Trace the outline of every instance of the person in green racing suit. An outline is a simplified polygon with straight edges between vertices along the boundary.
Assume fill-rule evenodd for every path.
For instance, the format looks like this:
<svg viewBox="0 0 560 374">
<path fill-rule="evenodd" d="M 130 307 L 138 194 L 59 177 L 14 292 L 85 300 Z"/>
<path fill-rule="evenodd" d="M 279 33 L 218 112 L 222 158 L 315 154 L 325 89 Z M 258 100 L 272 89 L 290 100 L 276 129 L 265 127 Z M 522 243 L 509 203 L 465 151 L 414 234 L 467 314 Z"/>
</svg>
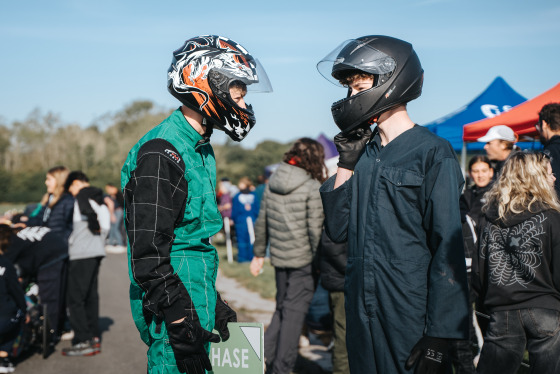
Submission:
<svg viewBox="0 0 560 374">
<path fill-rule="evenodd" d="M 216 203 L 216 169 L 214 155 L 209 139 L 214 128 L 222 130 L 234 140 L 241 141 L 256 123 L 251 105 L 245 104 L 244 97 L 248 90 L 270 91 L 270 83 L 260 64 L 239 44 L 223 36 L 207 35 L 188 39 L 182 47 L 174 51 L 171 65 L 168 71 L 168 89 L 183 105 L 138 141 L 130 151 L 121 172 L 121 182 L 125 203 L 125 223 L 128 239 L 128 249 L 131 311 L 142 339 L 148 346 L 148 373 L 203 373 L 213 370 L 208 356 L 210 343 L 230 338 L 226 323 L 236 321 L 236 314 L 221 298 L 215 287 L 218 262 L 217 253 L 209 239 L 221 229 L 223 222 Z M 214 327 L 221 336 L 212 333 Z"/>
</svg>

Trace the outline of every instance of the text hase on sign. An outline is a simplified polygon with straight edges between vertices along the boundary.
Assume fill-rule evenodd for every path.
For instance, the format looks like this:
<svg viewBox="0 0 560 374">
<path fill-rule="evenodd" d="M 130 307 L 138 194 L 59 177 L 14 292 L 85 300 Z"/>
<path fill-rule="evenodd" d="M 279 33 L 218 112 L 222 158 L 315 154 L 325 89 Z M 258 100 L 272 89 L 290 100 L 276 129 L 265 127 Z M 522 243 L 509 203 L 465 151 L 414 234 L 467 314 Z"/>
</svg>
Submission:
<svg viewBox="0 0 560 374">
<path fill-rule="evenodd" d="M 232 349 L 224 348 L 224 349 L 217 347 L 212 347 L 210 356 L 211 360 L 212 366 L 220 367 L 241 368 L 249 368 L 249 363 L 248 365 L 249 358 L 248 354 L 250 350 L 236 348 Z"/>
</svg>

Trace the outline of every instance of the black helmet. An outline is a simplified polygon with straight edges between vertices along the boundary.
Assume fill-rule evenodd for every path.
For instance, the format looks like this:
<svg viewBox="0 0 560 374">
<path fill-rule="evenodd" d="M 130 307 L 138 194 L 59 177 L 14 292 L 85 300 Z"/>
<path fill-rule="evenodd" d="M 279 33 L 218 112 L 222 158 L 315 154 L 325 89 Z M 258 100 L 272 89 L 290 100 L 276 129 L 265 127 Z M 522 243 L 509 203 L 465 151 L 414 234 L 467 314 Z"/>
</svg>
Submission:
<svg viewBox="0 0 560 374">
<path fill-rule="evenodd" d="M 344 133 L 370 122 L 385 111 L 397 105 L 406 103 L 420 96 L 423 82 L 423 71 L 419 59 L 410 43 L 392 37 L 377 35 L 372 35 L 346 41 L 328 55 L 317 64 L 317 69 L 328 80 L 335 84 L 340 86 L 339 79 L 344 72 L 353 71 L 360 71 L 374 76 L 374 83 L 372 88 L 363 91 L 353 96 L 348 92 L 348 97 L 333 103 L 331 108 L 333 117 L 336 124 Z"/>
<path fill-rule="evenodd" d="M 186 41 L 182 47 L 173 52 L 173 58 L 167 76 L 167 85 L 169 92 L 186 106 L 202 114 L 205 119 L 227 134 L 235 141 L 241 141 L 249 132 L 255 124 L 255 116 L 250 104 L 246 108 L 242 108 L 235 103 L 231 97 L 229 89 L 234 86 L 245 88 L 250 92 L 271 92 L 272 90 L 266 73 L 258 61 L 251 56 L 246 49 L 234 41 L 221 36 L 211 35 L 205 35 L 192 38 Z"/>
</svg>

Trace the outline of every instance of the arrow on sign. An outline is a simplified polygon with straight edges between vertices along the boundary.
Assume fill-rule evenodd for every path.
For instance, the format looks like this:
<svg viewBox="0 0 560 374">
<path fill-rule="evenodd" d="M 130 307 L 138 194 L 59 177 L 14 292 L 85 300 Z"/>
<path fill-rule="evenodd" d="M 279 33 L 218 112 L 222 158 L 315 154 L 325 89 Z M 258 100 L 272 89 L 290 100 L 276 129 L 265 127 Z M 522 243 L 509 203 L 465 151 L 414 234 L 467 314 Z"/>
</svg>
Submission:
<svg viewBox="0 0 560 374">
<path fill-rule="evenodd" d="M 260 341 L 261 329 L 258 327 L 240 327 L 241 330 L 250 344 L 259 359 L 261 361 L 261 357 L 260 346 L 261 348 Z"/>
</svg>

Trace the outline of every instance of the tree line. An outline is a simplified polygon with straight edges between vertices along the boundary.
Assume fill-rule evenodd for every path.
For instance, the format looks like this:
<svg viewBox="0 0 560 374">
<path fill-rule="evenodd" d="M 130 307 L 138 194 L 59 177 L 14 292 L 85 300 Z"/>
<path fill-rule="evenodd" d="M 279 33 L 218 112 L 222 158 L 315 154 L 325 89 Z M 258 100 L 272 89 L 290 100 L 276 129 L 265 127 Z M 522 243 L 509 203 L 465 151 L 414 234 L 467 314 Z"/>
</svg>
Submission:
<svg viewBox="0 0 560 374">
<path fill-rule="evenodd" d="M 39 201 L 46 190 L 44 183 L 47 170 L 54 166 L 63 165 L 72 170 L 82 170 L 89 176 L 92 185 L 103 187 L 107 182 L 120 186 L 120 170 L 130 149 L 148 130 L 158 124 L 170 114 L 171 110 L 156 108 L 151 101 L 135 101 L 114 114 L 107 114 L 89 127 L 63 123 L 59 116 L 49 112 L 45 114 L 37 109 L 31 112 L 24 121 L 15 121 L 10 124 L 0 122 L 0 202 L 10 202 L 25 203 Z M 290 143 L 281 143 L 273 141 L 263 141 L 253 149 L 247 149 L 232 141 L 228 141 L 224 144 L 213 144 L 217 163 L 217 179 L 228 177 L 234 184 L 241 176 L 247 176 L 255 182 L 266 166 L 280 161 L 284 152 L 289 149 Z"/>
</svg>

